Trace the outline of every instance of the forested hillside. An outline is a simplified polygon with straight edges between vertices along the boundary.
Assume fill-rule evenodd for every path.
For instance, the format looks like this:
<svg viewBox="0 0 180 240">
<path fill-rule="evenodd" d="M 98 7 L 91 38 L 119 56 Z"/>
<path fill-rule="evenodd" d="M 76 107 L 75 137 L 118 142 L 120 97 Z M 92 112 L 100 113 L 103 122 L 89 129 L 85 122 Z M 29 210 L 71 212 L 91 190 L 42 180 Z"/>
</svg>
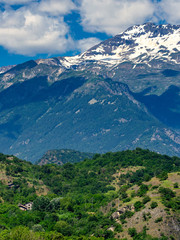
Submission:
<svg viewBox="0 0 180 240">
<path fill-rule="evenodd" d="M 62 166 L 51 164 L 40 166 L 21 160 L 13 156 L 0 154 L 0 239 L 5 240 L 31 240 L 80 239 L 113 239 L 158 240 L 179 239 L 180 233 L 180 158 L 176 157 L 170 157 L 138 148 L 136 150 L 102 154 L 95 154 L 93 159 L 86 159 L 82 162 L 72 164 L 68 162 Z"/>
</svg>

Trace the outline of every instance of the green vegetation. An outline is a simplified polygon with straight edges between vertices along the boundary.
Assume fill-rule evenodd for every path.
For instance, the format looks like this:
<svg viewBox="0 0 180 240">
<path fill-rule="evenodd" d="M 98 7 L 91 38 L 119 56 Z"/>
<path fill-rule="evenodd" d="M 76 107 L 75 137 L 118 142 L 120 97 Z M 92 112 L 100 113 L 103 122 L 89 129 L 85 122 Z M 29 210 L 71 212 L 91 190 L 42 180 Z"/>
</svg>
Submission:
<svg viewBox="0 0 180 240">
<path fill-rule="evenodd" d="M 144 204 L 145 204 L 151 200 L 152 199 L 148 196 L 145 196 L 142 201 L 143 203 Z"/>
<path fill-rule="evenodd" d="M 150 206 L 151 206 L 152 209 L 156 208 L 158 206 L 157 202 L 152 202 Z"/>
<path fill-rule="evenodd" d="M 136 211 L 138 211 L 143 207 L 143 203 L 140 201 L 136 201 L 138 202 L 135 202 L 134 206 Z"/>
<path fill-rule="evenodd" d="M 134 239 L 146 239 L 159 240 L 165 239 L 165 236 L 158 235 L 154 238 L 150 236 L 151 222 L 155 224 L 165 219 L 166 215 L 161 215 L 155 220 L 151 211 L 159 211 L 159 214 L 166 214 L 165 209 L 178 221 L 178 216 L 180 209 L 178 190 L 172 183 L 172 189 L 161 187 L 162 178 L 160 176 L 160 172 L 171 173 L 176 173 L 180 168 L 180 159 L 177 157 L 171 157 L 165 156 L 137 148 L 135 151 L 127 151 L 94 155 L 93 159 L 86 159 L 83 161 L 75 164 L 67 163 L 62 166 L 51 164 L 41 166 L 32 164 L 28 162 L 20 160 L 16 157 L 0 154 L 0 239 L 5 240 L 24 240 L 83 239 L 95 240 L 98 239 L 114 239 L 118 238 L 122 239 L 130 236 Z M 128 225 L 132 221 L 145 223 L 149 224 L 148 229 L 145 227 L 139 230 L 133 225 Z M 33 201 L 32 210 L 22 211 L 19 204 L 26 204 Z M 155 177 L 159 183 L 159 187 L 155 187 L 151 186 L 151 182 Z M 158 194 L 156 199 L 153 194 Z M 176 239 L 176 233 L 172 236 Z M 119 210 L 119 215 L 115 213 Z"/>
<path fill-rule="evenodd" d="M 164 218 L 160 217 L 156 219 L 155 222 L 156 223 L 163 221 L 163 219 Z"/>
<path fill-rule="evenodd" d="M 179 186 L 177 182 L 175 183 L 174 184 L 174 188 L 178 188 Z"/>
</svg>

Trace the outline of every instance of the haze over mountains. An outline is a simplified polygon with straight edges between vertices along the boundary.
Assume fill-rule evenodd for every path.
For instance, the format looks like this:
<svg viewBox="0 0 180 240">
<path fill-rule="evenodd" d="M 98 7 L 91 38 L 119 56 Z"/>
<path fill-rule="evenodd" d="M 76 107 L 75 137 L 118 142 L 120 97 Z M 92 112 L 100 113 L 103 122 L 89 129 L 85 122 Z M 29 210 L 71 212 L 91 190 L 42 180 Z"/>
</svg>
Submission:
<svg viewBox="0 0 180 240">
<path fill-rule="evenodd" d="M 26 62 L 15 66 L 0 69 L 0 151 L 6 153 L 15 155 L 33 162 L 39 159 L 49 149 L 65 148 L 78 150 L 86 152 L 99 152 L 114 151 L 139 147 L 145 148 L 165 154 L 180 156 L 180 69 L 180 26 L 170 25 L 155 25 L 151 23 L 132 27 L 120 34 L 97 45 L 80 55 L 72 57 L 60 57 Z"/>
</svg>

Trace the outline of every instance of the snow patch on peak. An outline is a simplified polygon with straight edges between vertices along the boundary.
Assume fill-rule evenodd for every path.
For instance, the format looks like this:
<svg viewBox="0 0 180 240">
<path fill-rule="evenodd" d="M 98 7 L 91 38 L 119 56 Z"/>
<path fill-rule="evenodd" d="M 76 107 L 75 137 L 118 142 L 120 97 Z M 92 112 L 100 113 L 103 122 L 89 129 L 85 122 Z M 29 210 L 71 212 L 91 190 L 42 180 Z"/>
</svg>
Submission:
<svg viewBox="0 0 180 240">
<path fill-rule="evenodd" d="M 125 37 L 128 36 L 128 37 L 143 33 L 144 31 L 145 33 L 144 25 L 138 25 L 134 26 L 128 29 L 123 33 L 122 31 L 121 35 L 122 33 Z"/>
<path fill-rule="evenodd" d="M 105 51 L 103 47 L 104 46 L 100 46 L 95 49 L 91 51 L 93 52 L 100 53 L 105 53 Z"/>
</svg>

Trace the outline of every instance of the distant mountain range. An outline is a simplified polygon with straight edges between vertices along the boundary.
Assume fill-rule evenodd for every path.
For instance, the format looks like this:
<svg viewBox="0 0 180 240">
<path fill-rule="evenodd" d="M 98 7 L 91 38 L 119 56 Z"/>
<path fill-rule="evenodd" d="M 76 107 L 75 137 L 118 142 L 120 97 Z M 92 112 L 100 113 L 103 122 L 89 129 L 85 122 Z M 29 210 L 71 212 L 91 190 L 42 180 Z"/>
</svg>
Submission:
<svg viewBox="0 0 180 240">
<path fill-rule="evenodd" d="M 157 25 L 150 23 L 132 27 L 120 34 L 97 45 L 82 54 L 72 57 L 59 57 L 47 59 L 32 60 L 15 66 L 0 69 L 0 151 L 9 154 L 14 154 L 21 158 L 34 162 L 42 156 L 48 149 L 74 149 L 86 152 L 102 152 L 132 149 L 137 147 L 148 148 L 159 153 L 180 156 L 180 52 L 180 26 L 170 25 Z"/>
</svg>

